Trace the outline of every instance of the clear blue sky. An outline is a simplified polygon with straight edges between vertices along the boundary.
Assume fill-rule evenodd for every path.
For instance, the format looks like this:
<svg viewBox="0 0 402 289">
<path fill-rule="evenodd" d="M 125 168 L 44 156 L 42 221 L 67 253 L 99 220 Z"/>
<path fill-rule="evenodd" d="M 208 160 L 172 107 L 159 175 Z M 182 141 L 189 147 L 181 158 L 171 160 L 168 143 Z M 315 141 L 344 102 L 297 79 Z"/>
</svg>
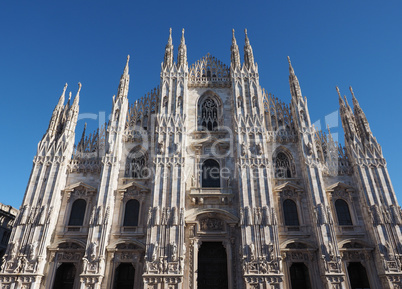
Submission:
<svg viewBox="0 0 402 289">
<path fill-rule="evenodd" d="M 0 1 L 0 99 L 2 131 L 1 152 L 2 151 L 0 201 L 18 208 L 24 195 L 37 145 L 48 126 L 49 119 L 66 82 L 75 96 L 78 82 L 82 82 L 80 113 L 110 113 L 112 97 L 116 92 L 127 54 L 131 54 L 130 67 L 131 80 L 129 98 L 131 103 L 159 84 L 160 66 L 168 36 L 169 27 L 173 27 L 173 41 L 176 54 L 182 28 L 186 29 L 186 40 L 190 65 L 208 52 L 230 65 L 231 28 L 235 29 L 242 55 L 244 40 L 243 28 L 247 28 L 249 36 L 259 68 L 261 86 L 286 102 L 290 101 L 287 56 L 289 55 L 301 84 L 303 95 L 307 95 L 311 119 L 326 127 L 326 115 L 334 133 L 344 134 L 334 113 L 339 109 L 336 85 L 350 98 L 348 87 L 352 85 L 358 99 L 383 150 L 398 199 L 402 202 L 402 155 L 400 151 L 402 135 L 401 123 L 402 45 L 402 1 L 369 1 L 365 0 L 329 1 L 293 1 L 287 0 L 249 1 L 119 1 L 70 0 L 66 1 Z M 98 121 L 87 119 L 78 121 L 77 136 L 81 135 L 85 121 L 93 131 Z"/>
</svg>

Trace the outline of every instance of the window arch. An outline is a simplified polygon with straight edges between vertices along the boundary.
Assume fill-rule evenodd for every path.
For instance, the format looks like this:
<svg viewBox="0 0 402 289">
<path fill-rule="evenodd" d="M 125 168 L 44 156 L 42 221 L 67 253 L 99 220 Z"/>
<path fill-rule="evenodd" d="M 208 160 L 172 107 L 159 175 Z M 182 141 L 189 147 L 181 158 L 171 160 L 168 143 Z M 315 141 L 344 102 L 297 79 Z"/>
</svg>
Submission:
<svg viewBox="0 0 402 289">
<path fill-rule="evenodd" d="M 220 166 L 218 162 L 212 159 L 207 159 L 202 165 L 202 187 L 205 188 L 219 188 L 220 186 Z"/>
<path fill-rule="evenodd" d="M 198 104 L 198 129 L 206 131 L 217 131 L 220 124 L 221 112 L 221 102 L 218 96 L 213 93 L 214 92 L 209 91 L 203 96 L 199 99 Z"/>
<path fill-rule="evenodd" d="M 299 221 L 298 216 L 297 207 L 296 203 L 292 200 L 290 199 L 286 199 L 283 203 L 283 210 L 284 216 L 285 226 L 299 226 Z"/>
<path fill-rule="evenodd" d="M 127 202 L 125 206 L 125 211 L 124 215 L 123 226 L 138 226 L 139 216 L 139 209 L 140 205 L 138 201 L 139 200 L 132 199 Z"/>
<path fill-rule="evenodd" d="M 339 199 L 335 201 L 335 206 L 338 219 L 338 224 L 342 226 L 349 226 L 353 225 L 349 209 L 347 202 L 342 199 Z"/>
<path fill-rule="evenodd" d="M 275 178 L 292 178 L 293 175 L 294 177 L 295 172 L 293 164 L 291 160 L 288 155 L 283 152 L 279 152 L 274 159 L 274 168 Z"/>
<path fill-rule="evenodd" d="M 76 200 L 75 200 L 72 206 L 70 216 L 68 225 L 71 226 L 82 226 L 83 224 L 86 208 L 86 201 L 83 199 L 78 199 Z"/>
<path fill-rule="evenodd" d="M 130 153 L 127 158 L 126 163 L 126 176 L 129 177 L 133 178 L 142 179 L 149 177 L 148 162 L 148 158 L 147 153 L 143 152 L 141 147 L 135 147 Z"/>
</svg>

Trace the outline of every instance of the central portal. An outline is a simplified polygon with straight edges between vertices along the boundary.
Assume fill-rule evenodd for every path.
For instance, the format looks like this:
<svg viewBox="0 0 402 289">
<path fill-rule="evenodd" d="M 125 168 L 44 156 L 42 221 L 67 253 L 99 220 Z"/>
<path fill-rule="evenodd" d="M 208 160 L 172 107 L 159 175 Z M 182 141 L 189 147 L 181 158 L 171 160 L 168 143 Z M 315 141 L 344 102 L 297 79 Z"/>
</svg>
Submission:
<svg viewBox="0 0 402 289">
<path fill-rule="evenodd" d="M 201 246 L 198 253 L 198 270 L 197 289 L 228 289 L 228 280 L 227 257 L 226 250 L 221 242 L 202 242 Z"/>
</svg>

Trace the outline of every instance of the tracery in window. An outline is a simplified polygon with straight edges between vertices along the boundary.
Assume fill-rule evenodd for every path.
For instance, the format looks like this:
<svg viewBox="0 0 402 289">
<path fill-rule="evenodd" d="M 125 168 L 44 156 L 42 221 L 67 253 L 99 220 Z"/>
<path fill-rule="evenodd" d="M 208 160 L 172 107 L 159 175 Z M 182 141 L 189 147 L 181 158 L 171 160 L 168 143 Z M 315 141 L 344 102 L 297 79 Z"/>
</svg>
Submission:
<svg viewBox="0 0 402 289">
<path fill-rule="evenodd" d="M 342 199 L 339 199 L 335 201 L 335 206 L 338 219 L 338 224 L 341 226 L 351 226 L 353 225 L 349 209 L 347 202 Z"/>
<path fill-rule="evenodd" d="M 147 154 L 137 150 L 136 152 L 130 154 L 127 159 L 126 172 L 126 176 L 128 177 L 140 179 L 146 178 L 149 176 L 149 172 L 147 164 L 148 161 Z"/>
<path fill-rule="evenodd" d="M 281 152 L 279 152 L 276 157 L 274 162 L 275 166 L 274 170 L 275 172 L 275 178 L 291 178 L 292 176 L 292 168 L 291 163 L 289 159 L 285 153 Z"/>
<path fill-rule="evenodd" d="M 201 114 L 200 115 L 200 125 L 202 130 L 214 131 L 217 130 L 218 126 L 218 106 L 215 100 L 214 101 L 211 97 L 207 97 L 202 103 L 200 109 Z"/>
</svg>

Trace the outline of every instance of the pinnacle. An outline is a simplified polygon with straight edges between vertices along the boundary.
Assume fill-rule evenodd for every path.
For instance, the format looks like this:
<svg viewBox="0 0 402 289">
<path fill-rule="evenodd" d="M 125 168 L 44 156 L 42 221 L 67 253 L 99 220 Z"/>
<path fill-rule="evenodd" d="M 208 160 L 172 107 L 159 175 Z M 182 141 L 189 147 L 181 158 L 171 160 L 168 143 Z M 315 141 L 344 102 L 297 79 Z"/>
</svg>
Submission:
<svg viewBox="0 0 402 289">
<path fill-rule="evenodd" d="M 62 95 L 64 96 L 67 88 L 68 86 L 67 82 L 64 86 Z"/>
<path fill-rule="evenodd" d="M 295 75 L 294 70 L 292 66 L 291 61 L 289 56 L 287 56 L 288 61 L 289 65 L 289 71 L 290 75 L 294 75 L 294 73 Z"/>
<path fill-rule="evenodd" d="M 185 45 L 185 39 L 184 34 L 185 30 L 183 27 L 182 32 L 181 41 L 180 45 Z"/>
<path fill-rule="evenodd" d="M 169 34 L 168 45 L 172 45 L 172 28 L 169 29 Z"/>
<path fill-rule="evenodd" d="M 124 73 L 122 74 L 127 75 L 129 71 L 129 65 L 130 55 L 127 55 L 127 59 L 126 64 L 124 69 Z"/>
<path fill-rule="evenodd" d="M 247 45 L 251 44 L 249 43 L 249 39 L 247 33 L 247 29 L 244 29 L 245 35 L 245 41 L 246 45 Z"/>
</svg>

